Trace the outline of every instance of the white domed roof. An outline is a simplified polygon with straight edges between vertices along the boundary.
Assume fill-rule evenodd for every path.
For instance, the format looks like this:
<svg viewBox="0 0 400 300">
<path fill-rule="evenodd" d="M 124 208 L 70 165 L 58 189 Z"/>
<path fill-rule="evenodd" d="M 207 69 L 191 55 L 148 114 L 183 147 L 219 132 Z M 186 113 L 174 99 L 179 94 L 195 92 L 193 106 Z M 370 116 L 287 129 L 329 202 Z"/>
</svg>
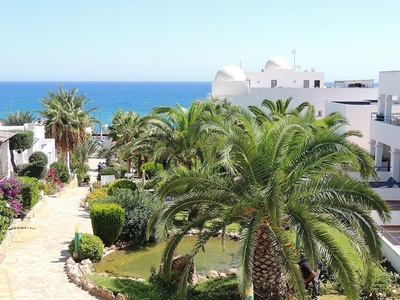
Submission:
<svg viewBox="0 0 400 300">
<path fill-rule="evenodd" d="M 232 65 L 229 65 L 222 67 L 217 73 L 215 77 L 215 81 L 245 81 L 246 77 L 244 73 L 238 66 Z"/>
<path fill-rule="evenodd" d="M 268 60 L 265 66 L 265 69 L 291 69 L 290 65 L 287 59 L 283 57 L 279 56 L 274 56 Z"/>
</svg>

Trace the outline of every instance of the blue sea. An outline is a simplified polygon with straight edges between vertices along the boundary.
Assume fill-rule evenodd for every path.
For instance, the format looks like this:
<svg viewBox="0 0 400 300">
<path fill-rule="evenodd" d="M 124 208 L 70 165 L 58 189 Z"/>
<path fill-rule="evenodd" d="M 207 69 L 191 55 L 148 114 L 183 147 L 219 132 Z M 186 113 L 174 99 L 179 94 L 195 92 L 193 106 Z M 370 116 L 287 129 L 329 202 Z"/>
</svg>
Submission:
<svg viewBox="0 0 400 300">
<path fill-rule="evenodd" d="M 126 111 L 133 110 L 142 115 L 148 114 L 154 106 L 174 106 L 178 104 L 184 107 L 189 107 L 192 101 L 200 99 L 204 100 L 211 91 L 211 82 L 0 82 L 0 117 L 5 117 L 8 112 L 23 111 L 30 111 L 35 117 L 39 116 L 38 111 L 44 110 L 44 106 L 40 102 L 41 99 L 48 96 L 48 91 L 52 91 L 57 92 L 57 87 L 62 86 L 65 90 L 70 90 L 74 88 L 78 88 L 78 95 L 85 94 L 86 98 L 92 100 L 87 105 L 87 109 L 94 107 L 99 107 L 98 111 L 92 113 L 92 117 L 94 117 L 102 120 L 103 124 L 111 124 L 112 115 L 120 108 Z"/>
</svg>

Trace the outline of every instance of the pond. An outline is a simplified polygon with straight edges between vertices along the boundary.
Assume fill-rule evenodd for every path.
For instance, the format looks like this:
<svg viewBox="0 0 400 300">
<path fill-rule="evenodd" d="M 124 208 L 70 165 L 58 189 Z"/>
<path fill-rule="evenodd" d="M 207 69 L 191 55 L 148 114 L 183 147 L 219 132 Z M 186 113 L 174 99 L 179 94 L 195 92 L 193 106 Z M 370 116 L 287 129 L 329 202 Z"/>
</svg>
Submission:
<svg viewBox="0 0 400 300">
<path fill-rule="evenodd" d="M 143 247 L 127 250 L 121 250 L 113 252 L 103 257 L 101 261 L 92 265 L 97 273 L 107 273 L 111 275 L 129 277 L 138 277 L 148 279 L 150 275 L 150 269 L 153 265 L 158 271 L 160 265 L 161 257 L 165 243 L 160 243 L 153 246 Z M 231 268 L 237 267 L 236 258 L 238 243 L 227 238 L 225 242 L 225 253 L 223 250 L 220 237 L 213 237 L 207 243 L 205 247 L 205 252 L 200 251 L 195 258 L 195 267 L 198 274 L 204 274 L 210 270 L 225 271 Z M 197 239 L 197 236 L 187 236 L 181 242 L 177 250 L 177 255 L 182 255 L 190 252 Z"/>
</svg>

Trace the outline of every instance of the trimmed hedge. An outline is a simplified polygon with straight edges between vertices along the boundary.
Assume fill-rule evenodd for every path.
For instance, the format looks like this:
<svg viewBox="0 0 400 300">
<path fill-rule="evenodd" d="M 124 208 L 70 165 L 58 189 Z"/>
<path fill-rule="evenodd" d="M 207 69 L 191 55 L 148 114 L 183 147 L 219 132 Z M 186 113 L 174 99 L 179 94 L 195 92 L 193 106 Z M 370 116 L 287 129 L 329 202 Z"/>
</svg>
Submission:
<svg viewBox="0 0 400 300">
<path fill-rule="evenodd" d="M 103 204 L 93 204 L 91 208 L 90 216 L 93 230 L 93 233 L 97 236 L 103 241 L 105 245 L 111 245 L 118 237 L 121 233 L 125 220 L 125 211 L 120 205 L 112 203 L 107 203 Z"/>
<path fill-rule="evenodd" d="M 29 158 L 29 163 L 34 166 L 41 167 L 46 167 L 48 162 L 48 159 L 46 154 L 40 151 L 36 151 L 32 153 Z"/>
<path fill-rule="evenodd" d="M 114 194 L 116 189 L 128 189 L 133 191 L 137 190 L 137 184 L 128 179 L 120 179 L 122 180 L 117 180 L 110 185 L 108 191 L 108 195 L 112 195 Z"/>
<path fill-rule="evenodd" d="M 78 255 L 76 259 L 79 260 L 89 259 L 93 262 L 100 261 L 103 255 L 104 251 L 104 245 L 100 238 L 94 235 L 86 233 L 82 233 L 78 246 Z M 72 239 L 68 247 L 68 252 L 72 257 L 75 247 L 75 239 Z"/>
<path fill-rule="evenodd" d="M 9 141 L 9 149 L 12 150 L 21 150 L 23 151 L 32 147 L 33 143 L 33 138 L 34 136 L 33 131 L 27 130 L 18 130 L 15 135 L 10 138 Z"/>
<path fill-rule="evenodd" d="M 21 184 L 20 187 L 20 191 L 22 199 L 23 208 L 24 210 L 28 210 L 32 208 L 39 200 L 39 186 L 38 184 L 39 180 L 35 178 L 27 177 L 20 177 L 18 178 Z"/>
<path fill-rule="evenodd" d="M 104 169 L 99 170 L 101 171 L 99 172 L 98 173 L 97 180 L 100 181 L 101 179 L 101 175 L 115 175 L 116 180 L 117 179 L 120 178 L 120 171 L 116 168 L 112 167 L 108 167 Z"/>
<path fill-rule="evenodd" d="M 59 178 L 62 183 L 68 183 L 69 181 L 69 174 L 67 166 L 66 166 L 61 162 L 54 162 L 50 165 L 50 169 L 54 169 L 56 172 L 55 171 L 55 176 Z"/>
</svg>

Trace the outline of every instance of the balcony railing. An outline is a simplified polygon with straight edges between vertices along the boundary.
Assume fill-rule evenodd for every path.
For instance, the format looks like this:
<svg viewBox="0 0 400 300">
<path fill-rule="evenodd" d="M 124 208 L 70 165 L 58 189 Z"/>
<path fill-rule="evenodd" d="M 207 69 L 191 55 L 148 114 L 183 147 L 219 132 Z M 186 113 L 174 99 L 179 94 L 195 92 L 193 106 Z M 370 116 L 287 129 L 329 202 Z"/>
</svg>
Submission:
<svg viewBox="0 0 400 300">
<path fill-rule="evenodd" d="M 400 126 L 400 113 L 394 113 L 390 115 L 385 115 L 381 113 L 374 112 L 372 113 L 371 114 L 371 119 L 391 124 L 396 126 Z"/>
</svg>

